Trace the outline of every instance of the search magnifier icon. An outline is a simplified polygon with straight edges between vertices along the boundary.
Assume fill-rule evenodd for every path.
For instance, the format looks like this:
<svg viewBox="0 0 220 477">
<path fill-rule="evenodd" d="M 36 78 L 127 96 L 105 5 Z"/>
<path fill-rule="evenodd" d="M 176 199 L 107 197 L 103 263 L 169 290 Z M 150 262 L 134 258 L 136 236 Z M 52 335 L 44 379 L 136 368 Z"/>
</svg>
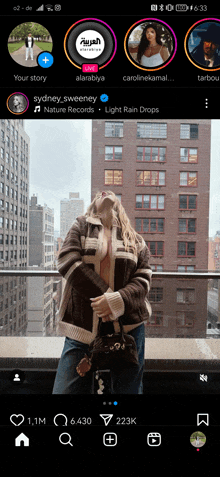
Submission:
<svg viewBox="0 0 220 477">
<path fill-rule="evenodd" d="M 62 433 L 61 435 L 60 433 L 59 440 L 63 445 L 71 444 L 69 445 L 73 446 L 73 444 L 71 442 L 71 438 L 70 434 L 66 433 Z M 67 439 L 69 440 L 65 441 L 66 439 L 65 437 L 63 441 L 63 436 L 67 436 L 69 438 Z"/>
</svg>

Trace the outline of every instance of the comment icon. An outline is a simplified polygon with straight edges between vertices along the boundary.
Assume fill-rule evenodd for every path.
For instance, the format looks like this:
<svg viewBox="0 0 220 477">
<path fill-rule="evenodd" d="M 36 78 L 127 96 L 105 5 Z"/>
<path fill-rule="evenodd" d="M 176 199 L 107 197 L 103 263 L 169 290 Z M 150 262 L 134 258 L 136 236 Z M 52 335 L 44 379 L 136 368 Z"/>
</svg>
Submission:
<svg viewBox="0 0 220 477">
<path fill-rule="evenodd" d="M 54 424 L 57 426 L 67 426 L 67 422 L 68 422 L 66 415 L 65 415 L 61 413 L 59 414 L 57 414 L 54 418 Z"/>
</svg>

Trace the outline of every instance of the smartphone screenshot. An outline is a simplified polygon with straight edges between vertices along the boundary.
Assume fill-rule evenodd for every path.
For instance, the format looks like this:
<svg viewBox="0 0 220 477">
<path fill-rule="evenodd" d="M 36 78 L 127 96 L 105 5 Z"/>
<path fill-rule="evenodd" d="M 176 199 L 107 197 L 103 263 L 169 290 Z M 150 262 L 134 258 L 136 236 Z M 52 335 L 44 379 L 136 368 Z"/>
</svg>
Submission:
<svg viewBox="0 0 220 477">
<path fill-rule="evenodd" d="M 64 468 L 73 468 L 79 458 L 81 472 L 94 460 L 98 472 L 103 468 L 101 462 L 116 469 L 117 458 L 134 468 L 135 475 L 141 475 L 152 463 L 156 472 L 173 468 L 180 476 L 185 464 L 200 471 L 217 460 L 220 441 L 219 435 L 220 291 L 220 188 L 219 169 L 220 147 L 220 120 L 218 102 L 220 79 L 220 10 L 217 3 L 195 4 L 148 3 L 144 6 L 117 12 L 115 8 L 85 8 L 69 3 L 52 4 L 7 2 L 1 9 L 2 66 L 0 77 L 0 422 L 0 442 L 6 470 L 13 464 L 27 472 L 31 457 L 33 473 L 39 473 L 42 462 L 51 463 L 54 475 L 63 475 Z"/>
</svg>

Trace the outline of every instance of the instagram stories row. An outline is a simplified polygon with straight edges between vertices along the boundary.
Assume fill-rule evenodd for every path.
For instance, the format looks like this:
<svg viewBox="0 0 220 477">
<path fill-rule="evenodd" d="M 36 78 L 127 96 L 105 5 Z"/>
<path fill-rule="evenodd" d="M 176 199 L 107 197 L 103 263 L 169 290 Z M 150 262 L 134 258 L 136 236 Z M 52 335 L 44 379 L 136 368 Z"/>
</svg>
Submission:
<svg viewBox="0 0 220 477">
<path fill-rule="evenodd" d="M 65 34 L 64 43 L 64 51 L 70 63 L 85 73 L 92 73 L 97 72 L 108 65 L 114 58 L 117 48 L 117 41 L 116 34 L 106 22 L 95 18 L 87 18 L 78 21 L 71 26 Z M 124 39 L 124 49 L 127 59 L 137 68 L 148 71 L 156 71 L 168 66 L 175 56 L 177 51 L 177 36 L 169 24 L 156 18 L 144 18 L 131 26 L 126 33 Z M 35 22 L 28 22 L 17 25 L 11 32 L 8 38 L 8 50 L 11 57 L 17 64 L 31 68 L 37 66 L 48 68 L 53 65 L 53 40 L 51 34 L 45 26 Z M 207 71 L 215 71 L 220 69 L 220 20 L 215 18 L 207 18 L 198 21 L 191 26 L 186 33 L 183 46 L 187 58 L 195 67 Z"/>
</svg>

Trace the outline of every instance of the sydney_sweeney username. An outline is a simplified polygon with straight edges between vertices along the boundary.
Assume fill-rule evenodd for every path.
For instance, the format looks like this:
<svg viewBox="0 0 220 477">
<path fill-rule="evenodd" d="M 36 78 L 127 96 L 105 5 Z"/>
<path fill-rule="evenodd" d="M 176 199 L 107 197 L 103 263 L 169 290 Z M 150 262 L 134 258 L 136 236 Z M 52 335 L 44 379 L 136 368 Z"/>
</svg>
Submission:
<svg viewBox="0 0 220 477">
<path fill-rule="evenodd" d="M 41 103 L 50 102 L 58 104 L 60 104 L 68 102 L 72 102 L 79 103 L 86 102 L 90 103 L 95 104 L 97 100 L 97 96 L 63 96 L 65 97 L 59 96 L 52 96 L 45 94 L 47 95 L 41 96 L 34 96 L 34 102 Z"/>
</svg>

